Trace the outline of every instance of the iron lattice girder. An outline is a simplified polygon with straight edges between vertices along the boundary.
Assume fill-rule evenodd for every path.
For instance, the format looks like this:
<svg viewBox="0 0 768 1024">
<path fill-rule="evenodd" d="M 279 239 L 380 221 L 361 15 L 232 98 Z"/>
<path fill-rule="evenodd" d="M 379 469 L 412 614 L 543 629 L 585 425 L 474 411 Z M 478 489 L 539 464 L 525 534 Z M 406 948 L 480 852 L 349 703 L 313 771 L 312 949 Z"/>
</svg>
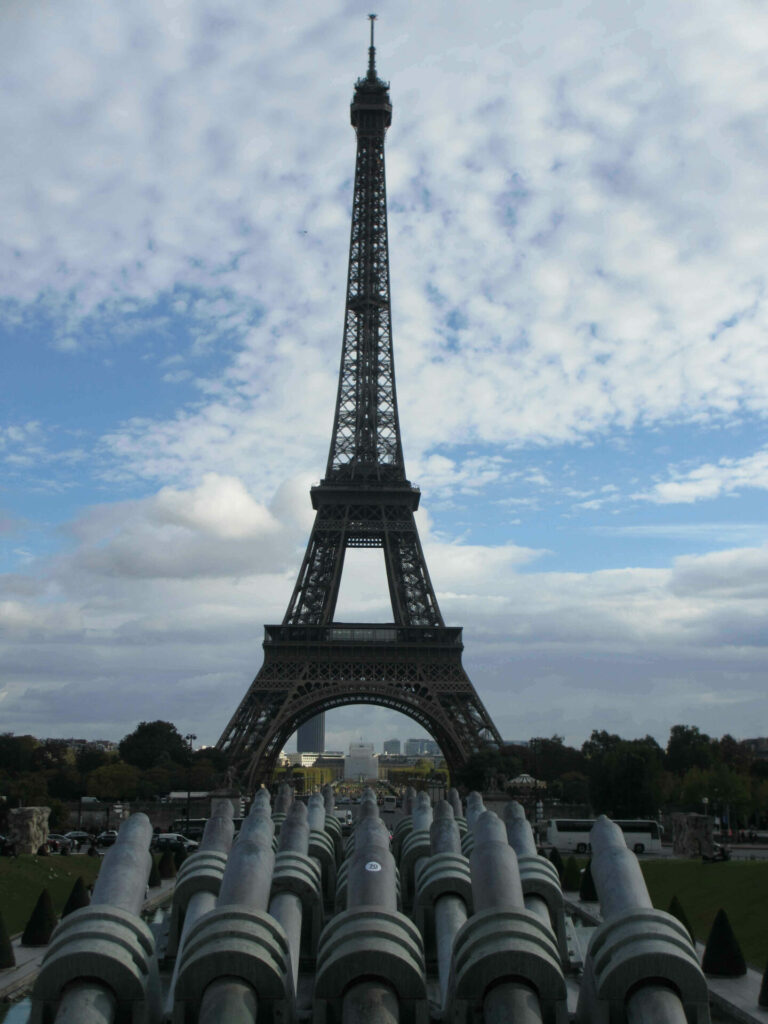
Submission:
<svg viewBox="0 0 768 1024">
<path fill-rule="evenodd" d="M 345 320 L 336 411 L 325 479 L 363 477 L 379 479 L 394 476 L 404 479 L 404 464 L 396 398 L 390 304 L 384 148 L 384 124 L 370 134 L 359 131 L 353 204 Z"/>
<path fill-rule="evenodd" d="M 423 725 L 437 740 L 451 772 L 456 772 L 471 754 L 502 741 L 461 664 L 460 629 L 443 627 L 403 636 L 395 625 L 336 624 L 320 629 L 293 627 L 266 627 L 265 661 L 243 702 L 219 741 L 219 748 L 250 775 L 250 783 L 256 785 L 270 778 L 280 750 L 299 726 L 319 712 L 353 703 L 378 704 L 405 714 Z M 331 638 L 349 634 L 349 642 Z M 373 640 L 356 639 L 369 633 Z"/>
<path fill-rule="evenodd" d="M 383 548 L 394 621 L 403 625 L 442 625 L 443 621 L 427 569 L 413 513 L 418 504 L 419 492 L 405 481 L 401 487 L 379 488 L 319 486 L 312 489 L 312 498 L 317 514 L 306 552 L 284 622 L 299 624 L 323 624 L 332 621 L 338 595 L 346 547 Z"/>
</svg>

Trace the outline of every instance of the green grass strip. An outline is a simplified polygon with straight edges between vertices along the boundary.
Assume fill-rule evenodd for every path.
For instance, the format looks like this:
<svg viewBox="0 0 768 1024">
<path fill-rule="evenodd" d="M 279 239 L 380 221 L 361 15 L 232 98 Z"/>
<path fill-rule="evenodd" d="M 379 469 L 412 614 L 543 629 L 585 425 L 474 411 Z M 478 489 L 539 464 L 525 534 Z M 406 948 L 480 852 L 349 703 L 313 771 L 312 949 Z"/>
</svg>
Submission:
<svg viewBox="0 0 768 1024">
<path fill-rule="evenodd" d="M 721 907 L 726 911 L 734 933 L 749 965 L 762 972 L 768 957 L 768 932 L 765 909 L 768 904 L 768 861 L 747 861 L 706 864 L 699 861 L 679 860 L 643 860 L 641 866 L 654 907 L 666 910 L 674 893 L 685 909 L 698 940 L 706 942 L 716 914 Z"/>
<path fill-rule="evenodd" d="M 51 896 L 56 914 L 60 915 L 76 878 L 81 874 L 87 886 L 94 882 L 101 864 L 101 859 L 78 855 L 40 857 L 33 855 L 23 855 L 16 858 L 0 857 L 0 901 L 8 933 L 13 935 L 23 930 L 28 920 L 42 889 L 47 888 Z"/>
</svg>

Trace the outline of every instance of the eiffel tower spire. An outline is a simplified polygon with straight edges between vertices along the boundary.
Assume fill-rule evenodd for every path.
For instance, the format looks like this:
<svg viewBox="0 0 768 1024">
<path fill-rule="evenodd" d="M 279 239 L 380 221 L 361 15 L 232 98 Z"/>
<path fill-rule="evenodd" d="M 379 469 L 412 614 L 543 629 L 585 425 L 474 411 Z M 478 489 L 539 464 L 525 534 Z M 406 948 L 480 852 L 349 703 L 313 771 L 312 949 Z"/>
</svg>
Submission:
<svg viewBox="0 0 768 1024">
<path fill-rule="evenodd" d="M 299 726 L 323 735 L 317 717 L 330 707 L 369 702 L 398 710 L 422 724 L 435 738 L 454 772 L 476 751 L 502 741 L 461 664 L 461 628 L 445 627 L 426 565 L 414 518 L 421 492 L 406 479 L 396 396 L 391 317 L 384 140 L 393 115 L 388 86 L 376 73 L 372 15 L 367 75 L 357 80 L 350 110 L 357 146 L 343 340 L 334 422 L 325 476 L 310 492 L 316 517 L 294 590 L 281 626 L 265 626 L 263 666 L 217 744 L 247 776 L 250 785 L 269 780 L 281 748 Z M 341 624 L 334 620 L 346 549 L 383 548 L 393 622 L 386 624 Z"/>
</svg>

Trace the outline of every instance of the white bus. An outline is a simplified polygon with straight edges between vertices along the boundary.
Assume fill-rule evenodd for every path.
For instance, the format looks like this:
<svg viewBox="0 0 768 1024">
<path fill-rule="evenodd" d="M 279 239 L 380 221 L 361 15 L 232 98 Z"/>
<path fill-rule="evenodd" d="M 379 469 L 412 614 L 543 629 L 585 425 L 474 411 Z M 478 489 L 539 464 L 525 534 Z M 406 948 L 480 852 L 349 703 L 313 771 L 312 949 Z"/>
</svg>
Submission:
<svg viewBox="0 0 768 1024">
<path fill-rule="evenodd" d="M 572 852 L 583 854 L 591 851 L 590 834 L 595 819 L 552 819 L 547 822 L 546 831 L 546 845 L 556 847 L 559 851 Z M 650 819 L 615 819 L 614 823 L 621 827 L 628 848 L 637 854 L 649 852 L 661 852 L 661 838 L 663 830 L 659 823 Z"/>
<path fill-rule="evenodd" d="M 382 807 L 383 811 L 387 812 L 391 812 L 395 811 L 397 802 L 396 796 L 392 795 L 384 795 L 382 803 Z"/>
</svg>

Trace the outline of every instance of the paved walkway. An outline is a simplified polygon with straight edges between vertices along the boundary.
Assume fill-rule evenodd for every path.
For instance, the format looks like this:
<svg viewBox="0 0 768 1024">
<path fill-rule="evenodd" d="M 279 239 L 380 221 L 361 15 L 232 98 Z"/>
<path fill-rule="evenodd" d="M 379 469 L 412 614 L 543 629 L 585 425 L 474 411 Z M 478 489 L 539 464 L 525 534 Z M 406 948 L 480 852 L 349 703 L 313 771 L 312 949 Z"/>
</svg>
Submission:
<svg viewBox="0 0 768 1024">
<path fill-rule="evenodd" d="M 18 998 L 32 987 L 48 947 L 29 947 L 21 945 L 21 932 L 12 938 L 12 944 L 16 960 L 16 966 L 12 968 L 0 969 L 0 1000 L 12 1001 Z M 175 879 L 163 880 L 159 889 L 150 890 L 150 894 L 143 906 L 144 913 L 149 913 L 169 900 L 175 886 Z"/>
</svg>

